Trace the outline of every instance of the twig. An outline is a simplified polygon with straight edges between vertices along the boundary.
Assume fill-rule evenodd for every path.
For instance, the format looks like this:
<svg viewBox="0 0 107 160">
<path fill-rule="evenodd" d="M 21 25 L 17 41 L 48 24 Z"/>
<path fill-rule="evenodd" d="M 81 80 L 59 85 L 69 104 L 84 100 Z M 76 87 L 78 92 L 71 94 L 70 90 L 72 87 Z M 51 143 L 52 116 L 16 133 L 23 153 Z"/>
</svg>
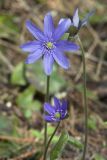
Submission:
<svg viewBox="0 0 107 160">
<path fill-rule="evenodd" d="M 89 49 L 86 55 L 85 56 L 85 57 L 89 57 L 90 56 L 91 58 L 91 53 L 92 55 L 93 51 L 97 45 L 96 40 L 91 47 Z M 82 70 L 83 64 L 81 63 L 80 67 L 78 68 L 80 68 L 78 73 L 77 74 L 75 78 L 75 82 L 77 82 L 80 78 L 82 74 Z M 86 62 L 87 64 L 87 60 L 86 58 Z"/>
<path fill-rule="evenodd" d="M 85 57 L 94 61 L 98 62 L 98 63 L 96 71 L 96 76 L 98 77 L 100 75 L 101 71 L 102 65 L 107 65 L 104 60 L 105 52 L 105 51 L 107 47 L 107 43 L 102 42 L 99 37 L 96 31 L 89 25 L 88 27 L 87 25 L 87 27 L 89 31 L 92 35 L 95 41 L 94 42 L 91 48 L 90 47 L 86 55 L 85 56 Z M 97 57 L 90 55 L 92 54 L 94 49 L 95 49 L 96 45 L 97 47 L 98 45 L 102 48 L 103 52 L 103 54 L 102 52 L 99 60 Z M 81 63 L 79 71 L 76 76 L 75 79 L 75 81 L 78 81 L 80 78 L 82 74 L 82 63 Z"/>
<path fill-rule="evenodd" d="M 101 72 L 101 70 L 103 63 L 102 65 L 103 61 L 103 60 L 105 56 L 105 52 L 104 52 L 100 54 L 100 60 L 97 66 L 96 73 L 96 77 L 99 77 Z"/>
<path fill-rule="evenodd" d="M 9 48 L 18 52 L 21 53 L 21 51 L 17 46 L 13 45 L 10 43 L 1 39 L 0 40 L 0 44 L 4 46 L 5 47 Z"/>
<path fill-rule="evenodd" d="M 31 143 L 35 142 L 35 138 L 19 138 L 15 137 L 7 136 L 0 135 L 0 141 L 14 141 L 18 143 Z"/>
<path fill-rule="evenodd" d="M 9 158 L 8 160 L 24 160 L 26 158 L 30 157 L 37 152 L 36 151 L 34 148 L 33 150 L 29 151 L 28 151 L 25 153 L 24 153 L 17 157 L 13 158 Z"/>
<path fill-rule="evenodd" d="M 106 46 L 107 48 L 107 42 L 103 42 L 99 37 L 96 31 L 89 25 L 87 27 L 89 31 L 97 43 L 98 45 L 99 43 L 100 47 L 104 49 Z"/>
<path fill-rule="evenodd" d="M 90 56 L 87 51 L 85 54 L 85 58 L 90 60 L 94 62 L 99 62 L 100 60 L 96 57 L 92 55 Z M 107 62 L 103 60 L 102 63 L 102 65 L 107 66 Z M 80 52 L 75 52 L 74 55 L 76 55 L 81 56 Z"/>
<path fill-rule="evenodd" d="M 100 75 L 103 63 L 102 63 L 105 56 L 105 52 L 107 48 L 107 43 L 102 42 L 97 33 L 96 31 L 95 33 L 95 31 L 91 26 L 87 28 L 89 29 L 89 30 L 92 35 L 100 47 L 101 47 L 103 51 L 104 52 L 100 54 L 100 58 L 99 62 L 97 66 L 96 72 L 96 76 L 99 77 L 99 75 Z"/>
<path fill-rule="evenodd" d="M 10 71 L 13 71 L 13 67 L 14 68 L 12 64 L 10 62 L 4 55 L 5 54 L 2 54 L 1 50 L 0 53 L 0 58 L 7 66 Z"/>
</svg>

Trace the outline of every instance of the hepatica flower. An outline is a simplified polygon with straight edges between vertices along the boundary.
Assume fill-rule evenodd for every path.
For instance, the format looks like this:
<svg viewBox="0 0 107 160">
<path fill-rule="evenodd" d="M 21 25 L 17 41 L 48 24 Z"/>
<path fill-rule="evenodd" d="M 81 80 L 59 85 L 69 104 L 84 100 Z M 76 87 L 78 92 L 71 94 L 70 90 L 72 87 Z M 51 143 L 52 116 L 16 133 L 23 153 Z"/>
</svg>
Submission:
<svg viewBox="0 0 107 160">
<path fill-rule="evenodd" d="M 44 110 L 46 113 L 44 117 L 45 121 L 50 122 L 58 122 L 66 118 L 67 116 L 67 102 L 65 100 L 61 101 L 55 97 L 54 98 L 54 106 L 52 106 L 48 103 L 45 103 L 44 106 Z"/>
<path fill-rule="evenodd" d="M 81 29 L 81 27 L 85 26 L 88 22 L 90 17 L 94 14 L 95 10 L 93 10 L 87 14 L 84 18 L 85 19 L 80 20 L 78 12 L 78 9 L 76 9 L 72 18 L 71 19 L 71 26 L 72 32 L 74 35 L 78 33 L 77 32 Z"/>
<path fill-rule="evenodd" d="M 69 19 L 64 19 L 63 22 L 59 23 L 56 29 L 54 26 L 52 17 L 50 13 L 47 13 L 44 19 L 44 30 L 43 32 L 38 28 L 29 20 L 26 22 L 26 26 L 29 31 L 36 39 L 37 40 L 31 41 L 26 43 L 21 46 L 22 50 L 26 52 L 29 52 L 29 54 L 26 60 L 27 65 L 28 64 L 36 62 L 38 59 L 42 58 L 43 60 L 43 64 L 45 73 L 48 75 L 50 75 L 51 74 L 54 61 L 56 61 L 62 68 L 67 69 L 68 69 L 70 65 L 69 61 L 65 55 L 64 54 L 65 51 L 76 51 L 79 49 L 78 45 L 77 45 L 66 40 L 61 40 L 61 38 L 71 25 L 71 20 Z"/>
</svg>

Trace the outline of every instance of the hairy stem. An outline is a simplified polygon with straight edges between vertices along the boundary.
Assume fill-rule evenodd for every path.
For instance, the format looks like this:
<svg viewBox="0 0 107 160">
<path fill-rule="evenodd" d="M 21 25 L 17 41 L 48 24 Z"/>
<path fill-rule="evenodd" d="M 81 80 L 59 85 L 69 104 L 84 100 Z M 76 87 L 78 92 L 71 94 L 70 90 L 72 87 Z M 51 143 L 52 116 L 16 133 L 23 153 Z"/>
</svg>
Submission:
<svg viewBox="0 0 107 160">
<path fill-rule="evenodd" d="M 57 130 L 60 124 L 60 121 L 59 121 L 56 127 L 49 140 L 46 146 L 44 155 L 44 159 L 42 160 L 46 160 L 46 157 L 49 146 Z"/>
<path fill-rule="evenodd" d="M 49 92 L 50 80 L 50 76 L 47 76 L 46 88 L 46 92 L 45 101 L 48 102 L 49 100 Z M 46 148 L 47 142 L 47 122 L 45 120 L 45 125 L 44 138 L 44 145 Z M 45 150 L 45 149 L 44 148 L 44 150 Z"/>
<path fill-rule="evenodd" d="M 88 110 L 87 101 L 87 97 L 86 93 L 87 95 L 86 90 L 86 69 L 85 58 L 85 54 L 83 46 L 81 41 L 78 35 L 78 40 L 81 50 L 82 55 L 83 69 L 83 82 L 84 86 L 83 90 L 84 88 L 83 93 L 84 105 L 84 109 L 85 123 L 85 135 L 84 148 L 83 153 L 82 160 L 85 160 L 86 156 L 88 141 Z"/>
</svg>

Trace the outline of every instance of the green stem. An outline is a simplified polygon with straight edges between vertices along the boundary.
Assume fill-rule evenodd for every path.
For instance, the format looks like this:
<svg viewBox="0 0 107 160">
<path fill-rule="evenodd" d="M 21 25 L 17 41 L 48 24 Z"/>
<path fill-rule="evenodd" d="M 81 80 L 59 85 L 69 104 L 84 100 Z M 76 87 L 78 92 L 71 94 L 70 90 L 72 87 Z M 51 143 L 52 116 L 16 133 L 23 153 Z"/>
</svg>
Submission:
<svg viewBox="0 0 107 160">
<path fill-rule="evenodd" d="M 59 121 L 56 127 L 49 140 L 46 146 L 44 154 L 44 159 L 42 160 L 46 160 L 46 157 L 49 146 L 57 130 L 60 124 L 60 121 Z"/>
<path fill-rule="evenodd" d="M 46 94 L 45 101 L 47 101 L 48 103 L 49 99 L 49 90 L 50 80 L 50 76 L 47 76 L 47 81 Z"/>
<path fill-rule="evenodd" d="M 84 100 L 84 105 L 85 119 L 85 135 L 84 148 L 83 153 L 82 160 L 85 160 L 86 156 L 88 141 L 88 108 L 87 103 L 86 88 L 86 69 L 85 58 L 85 54 L 83 46 L 81 41 L 78 35 L 78 40 L 81 50 L 82 54 L 83 68 L 83 76 L 84 90 L 83 94 Z"/>
<path fill-rule="evenodd" d="M 50 80 L 50 76 L 47 76 L 46 88 L 46 92 L 45 101 L 48 102 L 49 100 L 49 88 Z M 45 125 L 44 138 L 44 145 L 46 148 L 47 142 L 47 122 L 45 120 Z"/>
</svg>

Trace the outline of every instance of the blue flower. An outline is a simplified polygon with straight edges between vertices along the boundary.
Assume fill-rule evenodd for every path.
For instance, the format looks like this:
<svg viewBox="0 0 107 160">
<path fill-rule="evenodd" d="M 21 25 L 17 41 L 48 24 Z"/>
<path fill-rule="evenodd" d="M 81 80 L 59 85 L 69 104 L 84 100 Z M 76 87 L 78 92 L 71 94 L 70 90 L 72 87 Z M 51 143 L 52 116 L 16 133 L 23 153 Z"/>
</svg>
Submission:
<svg viewBox="0 0 107 160">
<path fill-rule="evenodd" d="M 47 13 L 44 19 L 44 32 L 43 32 L 38 28 L 29 20 L 26 22 L 26 26 L 29 31 L 36 39 L 36 40 L 28 42 L 22 45 L 21 47 L 23 51 L 28 52 L 30 53 L 27 58 L 26 61 L 27 64 L 33 63 L 42 57 L 43 61 L 44 70 L 47 76 L 51 74 L 54 61 L 56 61 L 62 68 L 67 69 L 68 69 L 70 65 L 69 61 L 65 55 L 63 53 L 66 51 L 77 51 L 79 48 L 79 46 L 74 43 L 70 42 L 69 42 L 66 40 L 61 40 L 61 38 L 71 25 L 71 20 L 69 19 L 64 19 L 63 22 L 59 23 L 56 29 L 54 26 L 52 17 L 50 13 Z"/>
<path fill-rule="evenodd" d="M 73 36 L 77 34 L 80 29 L 88 23 L 90 17 L 94 14 L 95 10 L 93 10 L 87 14 L 84 18 L 85 19 L 80 20 L 78 12 L 78 8 L 77 8 L 74 13 L 72 18 L 71 19 L 71 25 L 70 30 L 72 35 L 70 36 Z M 64 19 L 61 19 L 62 23 Z"/>
<path fill-rule="evenodd" d="M 87 14 L 83 20 L 80 20 L 78 13 L 78 7 L 74 13 L 73 17 L 71 21 L 72 21 L 72 24 L 70 25 L 72 25 L 79 29 L 88 23 L 89 18 L 93 15 L 95 11 L 93 10 Z"/>
<path fill-rule="evenodd" d="M 46 113 L 44 116 L 45 121 L 50 122 L 58 122 L 66 118 L 67 116 L 67 101 L 63 100 L 63 101 L 58 100 L 55 96 L 54 99 L 54 106 L 52 106 L 48 103 L 45 103 L 44 106 L 44 110 Z"/>
</svg>

